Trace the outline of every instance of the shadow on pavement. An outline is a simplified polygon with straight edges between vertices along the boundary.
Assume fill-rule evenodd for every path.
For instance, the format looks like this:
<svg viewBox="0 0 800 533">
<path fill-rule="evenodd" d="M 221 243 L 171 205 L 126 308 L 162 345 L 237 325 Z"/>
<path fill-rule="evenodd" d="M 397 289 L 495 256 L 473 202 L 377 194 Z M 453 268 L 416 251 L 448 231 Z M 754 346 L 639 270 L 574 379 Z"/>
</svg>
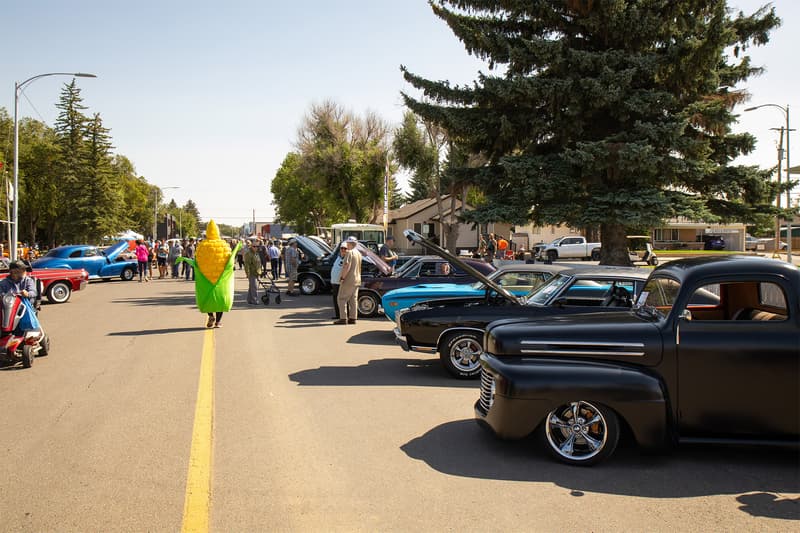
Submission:
<svg viewBox="0 0 800 533">
<path fill-rule="evenodd" d="M 349 344 L 363 344 L 370 345 L 393 346 L 398 346 L 395 340 L 394 334 L 390 331 L 382 330 L 374 330 L 372 331 L 366 331 L 354 335 L 346 342 Z"/>
<path fill-rule="evenodd" d="M 124 331 L 114 332 L 109 332 L 106 336 L 132 336 L 153 335 L 170 334 L 174 333 L 193 332 L 195 331 L 209 329 L 204 326 L 198 326 L 196 327 L 172 328 L 145 330 Z M 219 324 L 223 324 L 222 320 Z"/>
<path fill-rule="evenodd" d="M 301 386 L 407 386 L 475 388 L 477 399 L 479 384 L 477 380 L 459 380 L 449 377 L 438 359 L 415 359 L 383 359 L 371 360 L 366 364 L 353 367 L 343 366 L 327 366 L 300 371 L 289 375 L 289 379 Z"/>
<path fill-rule="evenodd" d="M 556 462 L 535 436 L 516 441 L 506 441 L 496 438 L 472 420 L 460 420 L 440 425 L 400 447 L 409 457 L 422 461 L 435 470 L 445 474 L 472 478 L 524 482 L 550 482 L 569 490 L 573 496 L 581 496 L 586 492 L 653 498 L 676 498 L 723 494 L 739 495 L 740 509 L 754 516 L 800 520 L 800 501 L 780 498 L 773 493 L 797 493 L 800 489 L 800 476 L 797 451 L 785 449 L 764 449 L 741 447 L 707 446 L 682 447 L 659 455 L 646 454 L 633 443 L 627 442 L 608 460 L 595 467 L 572 467 Z"/>
</svg>

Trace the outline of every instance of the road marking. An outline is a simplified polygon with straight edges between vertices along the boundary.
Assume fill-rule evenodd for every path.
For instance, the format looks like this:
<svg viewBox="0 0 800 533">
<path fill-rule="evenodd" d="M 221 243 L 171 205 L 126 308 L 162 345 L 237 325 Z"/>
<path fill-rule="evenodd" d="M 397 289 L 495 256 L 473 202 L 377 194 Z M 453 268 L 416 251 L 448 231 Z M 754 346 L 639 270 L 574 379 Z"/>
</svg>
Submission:
<svg viewBox="0 0 800 533">
<path fill-rule="evenodd" d="M 211 470 L 213 445 L 214 375 L 215 340 L 213 330 L 205 330 L 202 355 L 189 464 L 182 527 L 182 532 L 209 532 L 211 484 Z"/>
</svg>

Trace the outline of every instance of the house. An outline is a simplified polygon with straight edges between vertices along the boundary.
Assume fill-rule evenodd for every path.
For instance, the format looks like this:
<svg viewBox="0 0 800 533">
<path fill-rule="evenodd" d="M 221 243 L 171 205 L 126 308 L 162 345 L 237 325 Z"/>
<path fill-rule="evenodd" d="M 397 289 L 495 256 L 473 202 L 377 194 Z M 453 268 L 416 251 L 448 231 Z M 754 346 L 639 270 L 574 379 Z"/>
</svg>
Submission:
<svg viewBox="0 0 800 533">
<path fill-rule="evenodd" d="M 660 227 L 654 228 L 652 232 L 653 243 L 656 249 L 703 249 L 707 239 L 717 235 L 725 240 L 725 250 L 744 251 L 745 245 L 746 226 L 742 223 L 718 224 L 709 224 L 688 219 L 684 217 L 676 217 L 667 221 Z"/>
<path fill-rule="evenodd" d="M 435 198 L 428 198 L 407 204 L 389 212 L 388 223 L 389 233 L 396 236 L 396 244 L 399 252 L 405 254 L 420 254 L 424 251 L 402 238 L 402 232 L 408 228 L 439 243 L 442 232 Z M 481 234 L 493 233 L 509 237 L 511 225 L 503 223 L 495 223 L 485 224 L 475 227 L 470 223 L 460 223 L 459 231 L 455 249 L 459 251 L 473 251 L 478 248 Z M 450 214 L 450 194 L 442 197 L 445 218 Z M 456 204 L 457 208 L 461 208 L 461 201 L 457 200 Z M 463 204 L 466 210 L 473 209 L 467 204 Z M 443 244 L 449 248 L 448 243 Z"/>
</svg>

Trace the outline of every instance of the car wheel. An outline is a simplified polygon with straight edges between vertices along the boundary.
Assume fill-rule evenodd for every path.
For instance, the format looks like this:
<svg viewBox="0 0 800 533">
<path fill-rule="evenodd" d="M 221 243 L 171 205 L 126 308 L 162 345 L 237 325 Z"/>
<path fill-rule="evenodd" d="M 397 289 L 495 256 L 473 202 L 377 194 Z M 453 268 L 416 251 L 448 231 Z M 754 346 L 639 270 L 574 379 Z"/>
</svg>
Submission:
<svg viewBox="0 0 800 533">
<path fill-rule="evenodd" d="M 377 316 L 379 308 L 380 302 L 379 298 L 373 293 L 368 292 L 368 293 L 359 294 L 357 303 L 358 311 L 358 316 L 361 317 L 369 318 Z"/>
<path fill-rule="evenodd" d="M 50 351 L 50 341 L 49 336 L 45 334 L 40 342 L 39 356 L 47 356 Z"/>
<path fill-rule="evenodd" d="M 619 437 L 619 424 L 617 416 L 614 411 L 604 406 L 597 406 L 585 401 L 575 401 L 561 406 L 550 412 L 542 425 L 542 432 L 546 446 L 556 459 L 571 465 L 593 465 L 610 456 L 616 448 Z"/>
<path fill-rule="evenodd" d="M 126 268 L 121 272 L 120 277 L 123 281 L 131 281 L 133 280 L 135 276 L 135 272 L 133 268 Z"/>
<path fill-rule="evenodd" d="M 453 376 L 460 379 L 470 379 L 478 377 L 481 369 L 480 362 L 480 356 L 482 352 L 482 334 L 472 331 L 452 333 L 445 339 L 439 350 L 441 361 L 446 370 Z"/>
<path fill-rule="evenodd" d="M 557 251 L 553 250 L 549 250 L 547 253 L 547 257 L 549 261 L 553 262 L 557 260 L 558 256 L 558 255 Z"/>
<path fill-rule="evenodd" d="M 601 254 L 599 250 L 594 250 L 591 252 L 591 256 L 590 256 L 592 261 L 599 261 L 600 259 Z"/>
<path fill-rule="evenodd" d="M 31 367 L 34 361 L 34 353 L 32 345 L 25 344 L 22 348 L 22 359 L 23 367 L 27 368 Z"/>
<path fill-rule="evenodd" d="M 65 303 L 69 300 L 71 293 L 71 288 L 67 283 L 59 281 L 51 284 L 47 290 L 47 297 L 49 302 L 55 304 Z"/>
<path fill-rule="evenodd" d="M 306 295 L 312 295 L 317 293 L 320 289 L 320 284 L 316 277 L 311 276 L 307 276 L 300 279 L 299 284 L 301 292 Z"/>
</svg>

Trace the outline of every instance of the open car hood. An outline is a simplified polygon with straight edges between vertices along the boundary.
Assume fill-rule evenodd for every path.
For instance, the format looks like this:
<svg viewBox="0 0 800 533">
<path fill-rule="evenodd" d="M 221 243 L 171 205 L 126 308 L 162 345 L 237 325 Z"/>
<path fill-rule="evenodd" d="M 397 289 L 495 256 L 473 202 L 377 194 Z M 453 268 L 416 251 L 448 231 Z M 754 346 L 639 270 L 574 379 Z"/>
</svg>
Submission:
<svg viewBox="0 0 800 533">
<path fill-rule="evenodd" d="M 305 236 L 297 236 L 292 238 L 298 243 L 298 247 L 308 259 L 320 259 L 328 255 L 327 251 L 323 249 L 321 245 L 315 241 Z"/>
<path fill-rule="evenodd" d="M 128 249 L 129 245 L 128 241 L 119 241 L 119 242 L 109 247 L 102 253 L 112 262 L 122 253 Z"/>
<path fill-rule="evenodd" d="M 419 244 L 433 253 L 447 260 L 482 283 L 502 296 L 510 302 L 514 304 L 520 304 L 520 299 L 467 263 L 463 261 L 457 256 L 412 230 L 407 229 L 402 232 L 411 243 Z"/>
<path fill-rule="evenodd" d="M 392 268 L 382 259 L 369 248 L 360 242 L 357 242 L 356 248 L 362 255 L 363 259 L 376 266 L 381 273 L 385 276 L 392 274 Z"/>
</svg>

